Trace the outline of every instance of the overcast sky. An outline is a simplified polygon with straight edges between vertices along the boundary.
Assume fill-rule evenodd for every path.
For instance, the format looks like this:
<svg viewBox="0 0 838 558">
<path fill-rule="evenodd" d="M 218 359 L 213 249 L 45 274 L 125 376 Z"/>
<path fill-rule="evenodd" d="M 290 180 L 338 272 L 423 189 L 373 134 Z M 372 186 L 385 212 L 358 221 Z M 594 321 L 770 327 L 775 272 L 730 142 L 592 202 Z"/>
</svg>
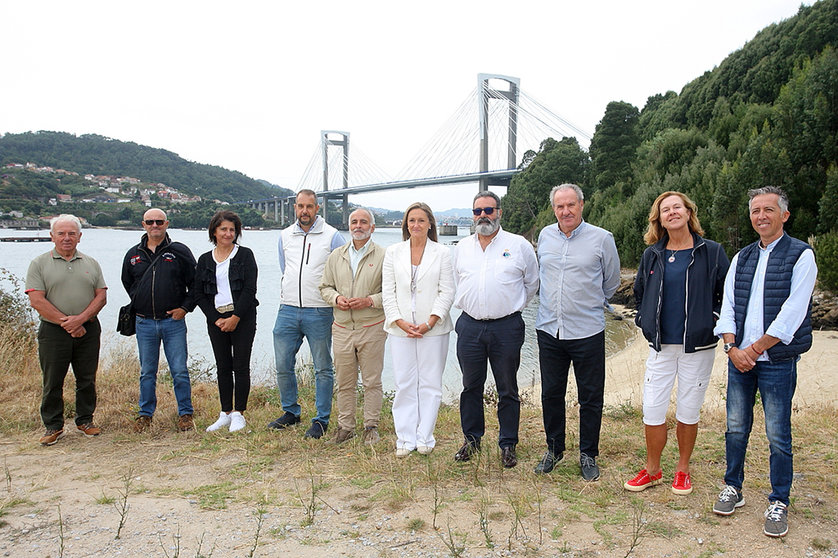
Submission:
<svg viewBox="0 0 838 558">
<path fill-rule="evenodd" d="M 764 27 L 797 14 L 798 0 L 669 0 L 507 1 L 379 1 L 260 2 L 168 1 L 119 2 L 0 0 L 2 79 L 0 83 L 0 134 L 42 130 L 97 134 L 169 150 L 189 160 L 221 166 L 295 190 L 318 146 L 320 129 L 349 130 L 353 145 L 390 174 L 397 173 L 453 114 L 476 85 L 478 72 L 520 77 L 522 90 L 591 135 L 610 100 L 622 100 L 642 108 L 648 96 L 675 89 L 714 67 Z M 437 210 L 470 206 L 476 185 L 357 196 L 353 202 L 399 210 L 418 198 Z"/>
</svg>

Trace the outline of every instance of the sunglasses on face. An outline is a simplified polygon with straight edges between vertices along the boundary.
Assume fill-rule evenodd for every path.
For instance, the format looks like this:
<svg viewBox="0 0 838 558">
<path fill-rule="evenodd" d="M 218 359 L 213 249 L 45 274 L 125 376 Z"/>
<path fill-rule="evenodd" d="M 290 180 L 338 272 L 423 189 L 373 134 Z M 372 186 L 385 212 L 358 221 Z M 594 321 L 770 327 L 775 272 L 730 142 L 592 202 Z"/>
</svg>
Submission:
<svg viewBox="0 0 838 558">
<path fill-rule="evenodd" d="M 148 219 L 144 220 L 145 224 L 150 226 L 153 225 L 162 226 L 165 224 L 166 220 L 162 219 Z"/>
<path fill-rule="evenodd" d="M 484 208 L 474 208 L 472 211 L 475 216 L 480 216 L 481 212 L 486 214 L 487 215 L 492 215 L 497 208 L 493 207 L 486 207 Z"/>
</svg>

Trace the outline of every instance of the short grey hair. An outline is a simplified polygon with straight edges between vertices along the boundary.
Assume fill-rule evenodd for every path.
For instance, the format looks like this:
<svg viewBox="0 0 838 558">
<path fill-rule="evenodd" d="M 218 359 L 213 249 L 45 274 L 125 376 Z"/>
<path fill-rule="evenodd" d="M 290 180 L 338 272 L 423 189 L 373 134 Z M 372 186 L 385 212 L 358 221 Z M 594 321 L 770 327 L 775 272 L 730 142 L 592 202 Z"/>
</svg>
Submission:
<svg viewBox="0 0 838 558">
<path fill-rule="evenodd" d="M 748 206 L 750 211 L 751 202 L 756 196 L 770 194 L 774 194 L 778 196 L 778 205 L 780 209 L 784 213 L 788 211 L 789 203 L 788 197 L 784 190 L 775 186 L 765 186 L 760 188 L 752 189 L 748 191 L 749 201 Z"/>
<path fill-rule="evenodd" d="M 550 204 L 552 208 L 554 204 L 555 193 L 562 190 L 569 189 L 573 190 L 576 194 L 579 202 L 584 201 L 584 196 L 583 192 L 579 186 L 571 183 L 565 183 L 553 187 L 550 193 Z"/>
<path fill-rule="evenodd" d="M 369 218 L 371 223 L 374 224 L 375 222 L 375 218 L 371 211 L 368 209 L 364 207 L 359 206 L 354 209 L 354 210 L 350 212 L 349 217 L 351 220 L 351 216 L 355 213 L 360 211 L 362 212 L 366 212 Z"/>
<path fill-rule="evenodd" d="M 482 191 L 475 195 L 473 199 L 473 203 L 479 199 L 487 197 L 492 198 L 496 203 L 497 208 L 501 209 L 501 201 L 498 195 L 491 191 L 487 190 L 486 191 Z"/>
<path fill-rule="evenodd" d="M 64 222 L 68 222 L 73 223 L 76 227 L 78 232 L 81 232 L 82 228 L 82 224 L 78 217 L 74 215 L 70 214 L 62 214 L 50 220 L 50 232 L 54 232 L 55 227 L 60 223 Z"/>
</svg>

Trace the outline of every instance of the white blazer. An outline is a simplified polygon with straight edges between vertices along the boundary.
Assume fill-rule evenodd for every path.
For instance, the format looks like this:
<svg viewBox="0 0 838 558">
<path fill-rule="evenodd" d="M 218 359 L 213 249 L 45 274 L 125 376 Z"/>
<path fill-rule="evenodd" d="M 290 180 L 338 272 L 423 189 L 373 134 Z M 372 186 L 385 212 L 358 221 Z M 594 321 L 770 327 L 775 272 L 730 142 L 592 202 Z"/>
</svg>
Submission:
<svg viewBox="0 0 838 558">
<path fill-rule="evenodd" d="M 455 290 L 452 264 L 449 248 L 428 239 L 422 259 L 417 272 L 415 322 L 412 318 L 411 295 L 411 258 L 409 240 L 388 247 L 383 261 L 382 282 L 382 296 L 385 314 L 384 330 L 390 334 L 403 337 L 408 335 L 394 323 L 399 319 L 418 324 L 427 322 L 431 314 L 437 315 L 441 318 L 425 336 L 434 336 L 448 333 L 454 328 L 449 313 L 454 300 Z"/>
</svg>

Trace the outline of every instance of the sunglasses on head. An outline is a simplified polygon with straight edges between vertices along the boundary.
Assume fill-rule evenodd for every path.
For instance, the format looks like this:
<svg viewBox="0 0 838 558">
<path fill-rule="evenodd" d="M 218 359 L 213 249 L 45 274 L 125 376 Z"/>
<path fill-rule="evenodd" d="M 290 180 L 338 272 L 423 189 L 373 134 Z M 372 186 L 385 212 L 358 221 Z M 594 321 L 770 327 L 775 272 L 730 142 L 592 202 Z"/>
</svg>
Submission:
<svg viewBox="0 0 838 558">
<path fill-rule="evenodd" d="M 481 212 L 486 214 L 487 215 L 492 215 L 497 208 L 495 207 L 486 207 L 484 208 L 474 208 L 472 211 L 475 216 L 480 216 Z"/>
<path fill-rule="evenodd" d="M 162 219 L 148 219 L 144 220 L 145 224 L 150 226 L 153 225 L 161 226 L 165 224 L 166 220 Z"/>
</svg>

